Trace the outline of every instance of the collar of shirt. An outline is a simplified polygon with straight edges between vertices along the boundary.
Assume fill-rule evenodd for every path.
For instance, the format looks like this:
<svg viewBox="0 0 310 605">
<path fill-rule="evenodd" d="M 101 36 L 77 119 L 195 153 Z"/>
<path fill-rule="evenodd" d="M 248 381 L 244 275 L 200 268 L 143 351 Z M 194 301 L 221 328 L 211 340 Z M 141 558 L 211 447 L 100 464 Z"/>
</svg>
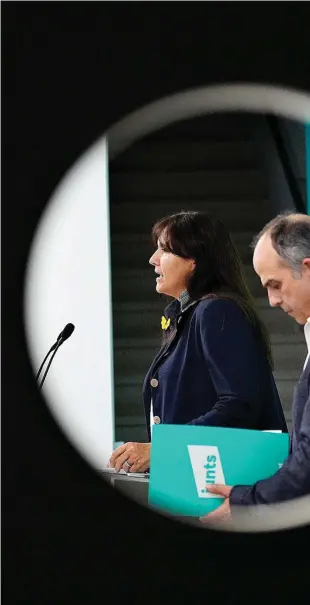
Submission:
<svg viewBox="0 0 310 605">
<path fill-rule="evenodd" d="M 197 301 L 192 299 L 186 289 L 181 293 L 180 298 L 180 307 L 181 313 L 184 313 L 190 306 L 194 305 Z"/>
<path fill-rule="evenodd" d="M 186 289 L 181 294 L 179 299 L 176 299 L 169 304 L 165 309 L 164 312 L 165 317 L 168 318 L 173 319 L 179 315 L 182 314 L 189 308 L 198 302 L 198 301 L 192 299 Z"/>
<path fill-rule="evenodd" d="M 304 327 L 304 332 L 307 346 L 308 352 L 308 356 L 310 353 L 310 317 L 309 317 Z"/>
</svg>

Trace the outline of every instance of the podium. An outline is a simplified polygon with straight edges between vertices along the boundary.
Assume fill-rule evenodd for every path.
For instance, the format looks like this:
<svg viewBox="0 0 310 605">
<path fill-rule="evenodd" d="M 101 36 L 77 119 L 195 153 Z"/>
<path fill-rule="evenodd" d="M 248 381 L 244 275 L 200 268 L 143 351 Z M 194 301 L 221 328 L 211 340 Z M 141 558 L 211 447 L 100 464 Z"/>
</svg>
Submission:
<svg viewBox="0 0 310 605">
<path fill-rule="evenodd" d="M 118 473 L 109 469 L 103 469 L 102 472 L 103 479 L 107 481 L 111 486 L 115 488 L 124 495 L 144 506 L 148 506 L 148 502 L 149 480 L 148 475 L 143 473 L 134 475 L 129 473 L 121 472 Z"/>
<path fill-rule="evenodd" d="M 139 504 L 152 508 L 149 503 L 148 494 L 149 496 L 149 475 L 141 473 L 141 475 L 133 475 L 130 473 L 120 472 L 118 473 L 109 469 L 101 470 L 104 479 L 113 487 L 123 494 Z M 198 518 L 191 516 L 167 513 L 169 517 L 175 520 L 186 522 L 192 525 L 196 525 L 202 527 Z"/>
</svg>

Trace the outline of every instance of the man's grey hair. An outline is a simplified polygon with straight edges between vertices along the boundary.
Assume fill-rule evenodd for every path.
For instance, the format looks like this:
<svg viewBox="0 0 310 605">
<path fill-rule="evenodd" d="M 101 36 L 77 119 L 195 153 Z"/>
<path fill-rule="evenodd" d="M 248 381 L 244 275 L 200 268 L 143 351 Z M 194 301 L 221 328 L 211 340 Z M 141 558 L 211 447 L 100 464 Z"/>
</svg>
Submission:
<svg viewBox="0 0 310 605">
<path fill-rule="evenodd" d="M 252 248 L 255 248 L 261 237 L 267 233 L 270 235 L 271 241 L 274 248 L 283 261 L 295 272 L 300 273 L 301 265 L 302 261 L 306 258 L 310 258 L 310 216 L 301 214 L 297 214 L 289 211 L 278 215 L 268 223 L 264 227 L 255 237 L 252 244 Z"/>
</svg>

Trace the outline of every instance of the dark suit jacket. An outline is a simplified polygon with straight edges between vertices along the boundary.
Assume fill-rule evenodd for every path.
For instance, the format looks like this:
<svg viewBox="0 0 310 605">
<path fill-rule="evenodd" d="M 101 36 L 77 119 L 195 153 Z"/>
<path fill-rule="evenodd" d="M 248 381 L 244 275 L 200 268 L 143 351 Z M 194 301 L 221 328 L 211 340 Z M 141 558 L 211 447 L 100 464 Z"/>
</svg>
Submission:
<svg viewBox="0 0 310 605">
<path fill-rule="evenodd" d="M 310 493 L 310 358 L 295 388 L 292 410 L 292 419 L 293 423 L 289 456 L 277 473 L 267 479 L 259 481 L 253 486 L 235 486 L 232 490 L 230 497 L 230 501 L 231 505 L 243 505 L 275 503 L 303 496 Z"/>
<path fill-rule="evenodd" d="M 153 413 L 162 423 L 203 425 L 255 429 L 277 429 L 287 432 L 286 423 L 269 362 L 264 347 L 238 304 L 230 299 L 213 298 L 199 301 L 181 314 L 179 302 L 175 301 L 166 308 L 165 315 L 177 321 L 177 333 L 168 347 L 164 346 L 154 360 L 145 378 L 143 389 L 143 395 L 148 432 L 150 437 L 150 404 L 153 400 Z"/>
</svg>

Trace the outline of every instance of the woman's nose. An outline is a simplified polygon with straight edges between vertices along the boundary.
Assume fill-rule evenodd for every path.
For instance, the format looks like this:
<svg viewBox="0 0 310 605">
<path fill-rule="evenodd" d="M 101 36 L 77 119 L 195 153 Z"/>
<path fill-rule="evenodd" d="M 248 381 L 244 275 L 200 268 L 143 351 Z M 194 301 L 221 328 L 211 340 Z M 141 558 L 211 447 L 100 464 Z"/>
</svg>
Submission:
<svg viewBox="0 0 310 605">
<path fill-rule="evenodd" d="M 154 266 L 155 266 L 159 264 L 159 256 L 157 251 L 150 257 L 149 261 L 149 265 L 150 264 Z"/>
</svg>

